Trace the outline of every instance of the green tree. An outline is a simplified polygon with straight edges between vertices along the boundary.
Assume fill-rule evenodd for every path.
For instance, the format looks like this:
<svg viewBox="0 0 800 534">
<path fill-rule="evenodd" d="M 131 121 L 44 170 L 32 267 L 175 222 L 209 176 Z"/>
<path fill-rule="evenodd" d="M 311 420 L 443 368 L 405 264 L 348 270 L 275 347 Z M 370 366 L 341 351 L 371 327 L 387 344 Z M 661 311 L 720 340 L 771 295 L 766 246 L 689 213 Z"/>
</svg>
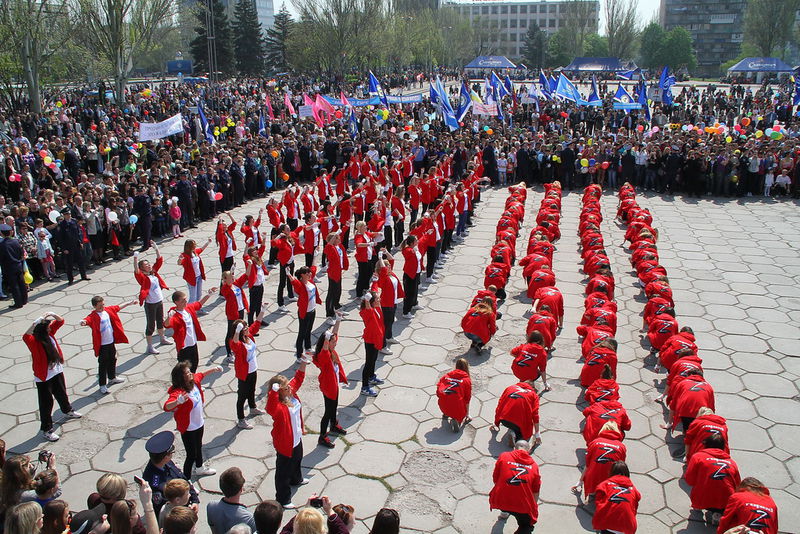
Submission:
<svg viewBox="0 0 800 534">
<path fill-rule="evenodd" d="M 640 66 L 651 70 L 663 65 L 663 51 L 665 42 L 667 36 L 661 25 L 654 21 L 652 21 L 645 27 L 640 36 Z"/>
<path fill-rule="evenodd" d="M 574 49 L 574 40 L 571 32 L 567 29 L 563 28 L 549 37 L 546 56 L 546 62 L 547 66 L 552 67 L 566 66 L 575 58 Z"/>
<path fill-rule="evenodd" d="M 587 57 L 609 57 L 608 42 L 606 38 L 597 34 L 590 34 L 585 37 L 583 48 L 583 55 Z"/>
<path fill-rule="evenodd" d="M 242 74 L 248 76 L 264 75 L 265 63 L 266 59 L 264 38 L 256 9 L 253 0 L 239 0 L 235 7 L 235 23 L 237 30 L 234 40 L 234 47 L 237 70 Z"/>
<path fill-rule="evenodd" d="M 800 8 L 800 0 L 749 0 L 745 17 L 745 39 L 755 45 L 762 56 L 771 57 L 774 51 L 779 51 L 783 57 L 787 41 L 792 37 L 792 28 L 796 17 L 796 13 Z"/>
<path fill-rule="evenodd" d="M 663 53 L 662 55 L 661 66 L 667 65 L 673 68 L 680 68 L 685 67 L 691 71 L 697 66 L 697 61 L 693 47 L 692 37 L 685 28 L 679 26 L 674 28 L 667 34 L 662 47 Z"/>
<path fill-rule="evenodd" d="M 567 0 L 562 7 L 562 11 L 564 14 L 562 25 L 572 34 L 573 50 L 577 56 L 584 50 L 585 43 L 585 39 L 590 35 L 597 32 L 597 20 L 594 9 L 596 4 L 592 1 L 582 0 Z"/>
<path fill-rule="evenodd" d="M 214 41 L 216 46 L 217 70 L 227 74 L 234 71 L 234 59 L 230 24 L 224 7 L 220 0 L 212 0 L 213 14 Z M 195 62 L 195 70 L 208 71 L 208 33 L 206 23 L 206 9 L 204 5 L 195 11 L 196 22 L 195 31 L 196 37 L 190 42 L 190 52 Z"/>
<path fill-rule="evenodd" d="M 637 16 L 638 0 L 604 0 L 603 6 L 606 18 L 606 35 L 608 40 L 609 56 L 627 59 L 633 55 L 636 39 L 638 35 L 638 20 Z"/>
<path fill-rule="evenodd" d="M 269 69 L 275 72 L 285 72 L 289 70 L 289 65 L 287 45 L 288 45 L 294 22 L 289 12 L 284 4 L 274 18 L 274 25 L 266 30 L 266 63 Z"/>
<path fill-rule="evenodd" d="M 548 40 L 546 32 L 540 29 L 536 22 L 532 21 L 531 22 L 526 35 L 523 52 L 523 57 L 526 63 L 529 68 L 544 68 L 546 56 L 548 49 Z"/>
</svg>

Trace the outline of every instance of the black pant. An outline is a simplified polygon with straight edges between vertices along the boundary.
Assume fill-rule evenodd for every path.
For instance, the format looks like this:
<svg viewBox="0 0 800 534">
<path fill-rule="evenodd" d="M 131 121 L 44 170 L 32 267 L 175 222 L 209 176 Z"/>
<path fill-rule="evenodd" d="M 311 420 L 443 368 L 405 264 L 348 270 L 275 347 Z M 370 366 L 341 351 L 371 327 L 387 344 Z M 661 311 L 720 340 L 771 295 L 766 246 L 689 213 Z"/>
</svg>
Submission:
<svg viewBox="0 0 800 534">
<path fill-rule="evenodd" d="M 426 274 L 429 279 L 434 273 L 435 265 L 438 258 L 437 246 L 430 246 L 427 250 L 427 255 Z"/>
<path fill-rule="evenodd" d="M 328 289 L 325 302 L 326 317 L 334 317 L 337 309 L 341 307 L 340 300 L 342 289 L 341 281 L 336 281 L 328 277 Z"/>
<path fill-rule="evenodd" d="M 452 248 L 452 238 L 454 229 L 445 229 L 443 236 L 441 250 L 446 251 Z"/>
<path fill-rule="evenodd" d="M 382 307 L 383 317 L 383 322 L 385 331 L 384 335 L 384 339 L 387 340 L 394 337 L 392 330 L 393 324 L 395 320 L 396 309 L 396 305 L 389 307 Z"/>
<path fill-rule="evenodd" d="M 518 527 L 514 534 L 531 534 L 534 530 L 534 524 L 530 515 L 526 513 L 512 512 L 507 512 L 515 518 L 517 522 Z"/>
<path fill-rule="evenodd" d="M 277 264 L 277 258 L 278 248 L 272 246 L 272 240 L 275 239 L 280 232 L 278 229 L 273 227 L 270 233 L 270 247 L 268 263 L 269 265 L 273 265 Z"/>
<path fill-rule="evenodd" d="M 224 274 L 225 271 L 231 271 L 233 266 L 234 258 L 232 255 L 231 257 L 227 257 L 223 260 L 221 262 L 221 270 Z M 223 282 L 221 277 L 220 284 L 220 290 L 222 287 Z"/>
<path fill-rule="evenodd" d="M 394 246 L 398 248 L 403 240 L 404 228 L 404 222 L 401 218 L 400 220 L 396 221 L 394 225 Z"/>
<path fill-rule="evenodd" d="M 369 283 L 374 271 L 372 262 L 368 261 L 364 262 L 358 261 L 358 271 L 356 287 L 356 295 L 360 298 L 369 287 Z"/>
<path fill-rule="evenodd" d="M 48 380 L 43 382 L 36 382 L 38 401 L 40 413 L 41 431 L 51 431 L 53 428 L 52 411 L 54 403 L 54 397 L 58 403 L 62 413 L 66 414 L 73 411 L 68 397 L 63 373 L 59 373 Z"/>
<path fill-rule="evenodd" d="M 365 342 L 364 347 L 365 345 L 366 358 L 362 373 L 362 388 L 364 389 L 369 387 L 369 381 L 375 374 L 375 368 L 379 349 L 373 344 Z"/>
<path fill-rule="evenodd" d="M 139 233 L 142 239 L 142 246 L 140 251 L 144 251 L 150 248 L 150 244 L 152 232 L 152 215 L 145 215 L 143 216 L 139 216 L 136 227 L 138 227 Z"/>
<path fill-rule="evenodd" d="M 297 228 L 298 224 L 298 219 L 296 218 L 287 218 L 287 223 L 290 229 L 293 231 Z"/>
<path fill-rule="evenodd" d="M 407 314 L 411 312 L 412 308 L 418 304 L 418 293 L 420 277 L 418 273 L 413 279 L 404 273 L 403 278 L 403 286 L 405 295 L 403 305 L 403 314 Z"/>
<path fill-rule="evenodd" d="M 500 425 L 505 427 L 511 431 L 514 436 L 514 440 L 515 442 L 519 440 L 525 439 L 529 439 L 530 436 L 525 437 L 522 434 L 520 427 L 514 423 L 510 422 L 506 420 L 501 420 Z"/>
<path fill-rule="evenodd" d="M 301 463 L 303 456 L 302 440 L 298 445 L 293 448 L 291 457 L 285 456 L 279 453 L 276 454 L 276 466 L 275 477 L 276 499 L 280 504 L 285 505 L 291 502 L 291 486 L 300 484 L 303 479 L 301 469 Z"/>
<path fill-rule="evenodd" d="M 298 358 L 302 357 L 303 349 L 310 350 L 311 348 L 311 334 L 316 314 L 316 310 L 312 310 L 314 311 L 306 312 L 305 317 L 301 318 L 298 317 L 299 325 L 295 348 L 296 348 L 296 357 Z"/>
<path fill-rule="evenodd" d="M 310 268 L 313 265 L 314 253 L 306 253 L 304 254 L 305 260 L 305 266 Z"/>
<path fill-rule="evenodd" d="M 349 252 L 350 228 L 351 227 L 347 226 L 342 233 L 342 239 L 341 243 L 345 250 L 345 252 Z"/>
<path fill-rule="evenodd" d="M 8 285 L 12 296 L 14 300 L 14 306 L 21 307 L 28 303 L 28 293 L 24 281 L 24 270 L 17 273 L 4 274 L 4 278 Z"/>
<path fill-rule="evenodd" d="M 294 273 L 294 262 L 286 265 L 280 264 L 279 282 L 277 298 L 279 307 L 284 305 L 284 288 L 286 288 L 289 298 L 294 298 L 293 286 L 288 283 L 288 279 L 286 273 L 286 269 L 288 268 L 290 273 Z"/>
<path fill-rule="evenodd" d="M 249 291 L 250 307 L 248 314 L 248 324 L 252 324 L 256 316 L 260 313 L 263 302 L 263 295 L 264 289 L 263 285 L 257 285 L 255 286 L 251 286 Z"/>
<path fill-rule="evenodd" d="M 202 442 L 204 427 L 202 426 L 198 429 L 181 433 L 181 438 L 185 449 L 186 455 L 183 470 L 187 479 L 191 478 L 193 464 L 197 467 L 201 467 L 203 463 Z"/>
<path fill-rule="evenodd" d="M 323 414 L 320 426 L 320 438 L 324 437 L 328 432 L 328 429 L 333 430 L 338 424 L 337 412 L 338 404 L 338 398 L 334 399 L 331 399 L 323 395 L 324 403 L 324 414 Z"/>
<path fill-rule="evenodd" d="M 233 336 L 235 328 L 234 324 L 235 320 L 227 319 L 227 328 L 225 340 L 225 347 L 227 356 L 231 356 L 230 341 Z M 238 319 L 243 319 L 244 315 L 244 310 L 238 310 Z"/>
<path fill-rule="evenodd" d="M 178 350 L 177 359 L 179 362 L 184 361 L 188 361 L 190 364 L 190 369 L 193 373 L 197 370 L 199 362 L 199 357 L 197 345 L 196 344 L 191 346 L 184 346 L 179 352 Z"/>
<path fill-rule="evenodd" d="M 393 245 L 393 227 L 390 225 L 385 225 L 384 228 L 384 245 L 387 249 L 391 249 Z"/>
<path fill-rule="evenodd" d="M 115 345 L 112 343 L 107 345 L 101 345 L 98 357 L 98 377 L 100 386 L 105 386 L 108 380 L 113 380 L 116 376 L 116 350 Z"/>
<path fill-rule="evenodd" d="M 77 263 L 81 278 L 86 278 L 86 261 L 81 248 L 75 248 L 74 250 L 64 251 L 65 253 L 61 255 L 64 262 L 64 267 L 66 271 L 69 283 L 74 281 L 73 268 L 76 261 Z"/>
<path fill-rule="evenodd" d="M 257 377 L 257 372 L 255 371 L 248 374 L 246 380 L 238 380 L 236 409 L 238 419 L 244 419 L 244 406 L 246 400 L 251 410 L 252 409 L 256 408 L 255 397 L 255 393 Z"/>
</svg>

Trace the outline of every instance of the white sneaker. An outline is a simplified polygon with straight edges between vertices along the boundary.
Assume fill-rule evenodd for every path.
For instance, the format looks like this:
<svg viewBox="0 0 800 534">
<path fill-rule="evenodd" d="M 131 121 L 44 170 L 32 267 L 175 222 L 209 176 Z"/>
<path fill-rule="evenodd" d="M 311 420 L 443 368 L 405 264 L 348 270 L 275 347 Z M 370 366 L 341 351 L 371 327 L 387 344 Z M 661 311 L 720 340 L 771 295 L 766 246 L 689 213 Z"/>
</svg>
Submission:
<svg viewBox="0 0 800 534">
<path fill-rule="evenodd" d="M 285 306 L 280 306 L 278 307 L 278 311 L 283 312 L 288 312 L 288 308 L 284 305 Z"/>
<path fill-rule="evenodd" d="M 301 486 L 308 484 L 310 481 L 310 479 L 308 478 L 303 478 L 301 482 L 298 484 L 296 485 Z"/>
<path fill-rule="evenodd" d="M 392 338 L 388 338 L 384 341 L 387 343 L 395 343 L 397 342 L 395 338 L 391 337 Z"/>
<path fill-rule="evenodd" d="M 240 419 L 237 424 L 237 427 L 241 429 L 247 429 L 245 430 L 253 429 L 253 426 L 245 420 L 244 419 Z"/>
<path fill-rule="evenodd" d="M 162 337 L 160 341 L 160 345 L 164 346 L 165 345 L 172 345 L 174 344 L 173 341 L 172 341 L 165 337 Z"/>
<path fill-rule="evenodd" d="M 287 298 L 287 302 L 295 302 L 299 299 L 296 297 L 289 297 L 291 298 Z"/>
<path fill-rule="evenodd" d="M 424 308 L 420 305 L 416 305 L 412 307 L 412 311 L 417 311 L 422 309 Z"/>
<path fill-rule="evenodd" d="M 103 385 L 102 387 L 101 385 L 99 390 L 101 394 L 105 395 L 109 393 L 107 386 Z"/>
<path fill-rule="evenodd" d="M 199 467 L 195 467 L 192 474 L 196 477 L 211 476 L 216 474 L 216 470 L 205 465 Z"/>
<path fill-rule="evenodd" d="M 249 414 L 251 416 L 256 416 L 263 415 L 267 412 L 258 408 L 251 408 Z"/>
<path fill-rule="evenodd" d="M 282 505 L 283 509 L 288 510 L 292 510 L 297 508 L 297 506 L 293 503 L 290 502 Z"/>
<path fill-rule="evenodd" d="M 120 376 L 118 376 L 113 379 L 109 381 L 109 385 L 111 385 L 120 384 L 125 382 L 125 378 Z"/>
<path fill-rule="evenodd" d="M 317 276 L 314 277 L 314 282 L 317 283 L 321 283 L 322 281 L 322 279 Z"/>
<path fill-rule="evenodd" d="M 82 414 L 74 410 L 72 410 L 66 414 L 66 417 L 70 419 L 78 419 L 82 417 Z"/>
<path fill-rule="evenodd" d="M 336 320 L 334 317 L 327 317 L 326 320 L 326 324 L 331 325 L 335 324 Z"/>
<path fill-rule="evenodd" d="M 59 440 L 60 436 L 53 431 L 52 430 L 50 431 L 44 431 L 43 434 L 44 439 L 48 441 L 54 442 Z"/>
<path fill-rule="evenodd" d="M 393 355 L 393 352 L 387 347 L 385 347 L 379 351 L 381 354 L 386 355 Z"/>
<path fill-rule="evenodd" d="M 407 313 L 402 315 L 402 317 L 405 319 L 412 319 L 413 317 L 414 316 L 410 313 Z"/>
<path fill-rule="evenodd" d="M 146 353 L 149 354 L 159 354 L 160 352 L 154 346 L 150 345 L 148 345 Z"/>
</svg>

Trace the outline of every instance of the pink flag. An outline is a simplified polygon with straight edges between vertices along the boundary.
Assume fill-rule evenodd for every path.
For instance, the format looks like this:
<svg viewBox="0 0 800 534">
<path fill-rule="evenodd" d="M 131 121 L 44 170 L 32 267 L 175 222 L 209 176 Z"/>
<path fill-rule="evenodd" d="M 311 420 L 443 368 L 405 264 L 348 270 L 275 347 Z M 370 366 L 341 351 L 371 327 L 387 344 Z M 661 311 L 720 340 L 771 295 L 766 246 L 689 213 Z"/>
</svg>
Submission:
<svg viewBox="0 0 800 534">
<path fill-rule="evenodd" d="M 320 115 L 324 114 L 325 121 L 328 123 L 332 122 L 334 118 L 335 109 L 321 94 L 317 94 L 316 98 L 315 103 L 320 113 Z"/>
<path fill-rule="evenodd" d="M 319 109 L 315 102 L 306 94 L 308 93 L 303 93 L 304 103 L 306 106 L 310 106 L 312 110 L 313 117 L 315 121 L 319 127 L 323 127 L 324 125 L 322 120 L 319 114 Z"/>
<path fill-rule="evenodd" d="M 343 92 L 342 90 L 340 93 L 340 98 L 342 105 L 342 106 L 346 107 L 350 106 L 349 100 L 347 98 Z"/>
<path fill-rule="evenodd" d="M 271 121 L 274 121 L 275 119 L 273 110 L 269 96 L 268 94 L 266 97 L 266 105 L 268 112 L 269 117 Z"/>
<path fill-rule="evenodd" d="M 296 115 L 296 113 L 295 109 L 292 104 L 288 94 L 289 93 L 285 94 L 284 103 L 290 114 L 291 115 Z"/>
</svg>

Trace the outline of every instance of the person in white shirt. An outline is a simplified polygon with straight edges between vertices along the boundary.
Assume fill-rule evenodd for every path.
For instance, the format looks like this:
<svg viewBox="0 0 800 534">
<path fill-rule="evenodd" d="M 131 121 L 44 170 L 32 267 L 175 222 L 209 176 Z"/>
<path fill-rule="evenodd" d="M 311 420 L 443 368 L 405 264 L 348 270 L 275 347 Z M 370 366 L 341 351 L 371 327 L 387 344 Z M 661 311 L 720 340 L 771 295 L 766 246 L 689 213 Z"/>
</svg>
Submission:
<svg viewBox="0 0 800 534">
<path fill-rule="evenodd" d="M 163 296 L 162 289 L 169 289 L 158 272 L 163 263 L 163 259 L 155 242 L 151 240 L 151 247 L 156 251 L 156 262 L 152 266 L 148 260 L 139 260 L 139 252 L 134 252 L 134 276 L 140 285 L 139 300 L 144 306 L 146 321 L 145 335 L 147 342 L 147 354 L 157 354 L 160 352 L 153 346 L 153 333 L 157 328 L 160 338 L 161 346 L 173 344 L 166 336 L 163 321 L 164 312 L 163 307 Z"/>
</svg>

